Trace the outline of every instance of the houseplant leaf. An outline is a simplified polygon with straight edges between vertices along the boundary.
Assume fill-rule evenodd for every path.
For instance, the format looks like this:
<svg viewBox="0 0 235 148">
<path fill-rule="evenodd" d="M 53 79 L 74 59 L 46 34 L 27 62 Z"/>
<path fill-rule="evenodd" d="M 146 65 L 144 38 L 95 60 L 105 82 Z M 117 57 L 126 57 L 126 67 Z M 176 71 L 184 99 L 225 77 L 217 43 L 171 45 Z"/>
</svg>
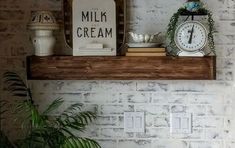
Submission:
<svg viewBox="0 0 235 148">
<path fill-rule="evenodd" d="M 27 125 L 28 133 L 25 138 L 17 141 L 17 147 L 22 148 L 76 148 L 100 148 L 99 144 L 92 139 L 86 138 L 77 137 L 70 131 L 84 131 L 86 126 L 96 118 L 96 114 L 88 111 L 84 112 L 82 110 L 82 104 L 76 103 L 71 105 L 66 109 L 58 116 L 49 116 L 49 114 L 58 109 L 64 102 L 61 98 L 55 99 L 43 112 L 39 112 L 37 104 L 35 105 L 32 97 L 30 88 L 28 88 L 26 84 L 16 73 L 8 72 L 4 74 L 5 83 L 7 90 L 14 96 L 21 98 L 13 103 L 16 103 L 14 113 L 21 116 L 16 120 L 20 120 L 23 128 Z"/>
</svg>

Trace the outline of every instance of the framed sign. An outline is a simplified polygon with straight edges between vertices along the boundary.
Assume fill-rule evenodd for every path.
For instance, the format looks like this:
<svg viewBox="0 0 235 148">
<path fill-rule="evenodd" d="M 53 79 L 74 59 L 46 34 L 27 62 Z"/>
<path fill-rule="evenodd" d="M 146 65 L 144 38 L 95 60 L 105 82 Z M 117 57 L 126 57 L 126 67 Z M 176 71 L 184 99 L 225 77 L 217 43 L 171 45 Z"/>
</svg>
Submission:
<svg viewBox="0 0 235 148">
<path fill-rule="evenodd" d="M 73 56 L 79 56 L 108 55 L 112 56 L 116 55 L 116 17 L 115 2 L 112 0 L 73 0 Z"/>
<path fill-rule="evenodd" d="M 125 41 L 126 27 L 126 4 L 125 0 L 67 0 L 63 0 L 64 24 L 64 31 L 66 43 L 73 49 L 73 56 L 96 56 L 100 55 L 109 56 L 120 55 L 124 46 Z"/>
</svg>

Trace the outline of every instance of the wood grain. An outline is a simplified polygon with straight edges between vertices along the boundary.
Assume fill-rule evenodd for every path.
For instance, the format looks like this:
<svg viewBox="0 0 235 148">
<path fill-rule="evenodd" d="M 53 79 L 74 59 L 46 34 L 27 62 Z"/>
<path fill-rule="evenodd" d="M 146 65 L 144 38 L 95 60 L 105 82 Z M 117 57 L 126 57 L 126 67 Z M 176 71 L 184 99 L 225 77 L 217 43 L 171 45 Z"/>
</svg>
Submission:
<svg viewBox="0 0 235 148">
<path fill-rule="evenodd" d="M 205 57 L 201 58 L 185 57 L 126 57 L 122 56 L 116 57 L 85 57 L 63 56 L 37 57 L 35 56 L 31 56 L 27 58 L 28 67 L 28 79 L 37 80 L 212 80 L 216 79 L 216 71 L 215 67 L 216 59 L 215 57 Z"/>
<path fill-rule="evenodd" d="M 72 49 L 73 45 L 73 41 L 72 36 L 73 38 L 72 22 L 72 0 L 64 0 L 61 2 L 63 2 L 62 6 L 64 7 L 62 7 L 63 17 L 64 15 L 63 20 L 64 32 L 65 40 L 68 46 L 69 45 Z"/>
</svg>

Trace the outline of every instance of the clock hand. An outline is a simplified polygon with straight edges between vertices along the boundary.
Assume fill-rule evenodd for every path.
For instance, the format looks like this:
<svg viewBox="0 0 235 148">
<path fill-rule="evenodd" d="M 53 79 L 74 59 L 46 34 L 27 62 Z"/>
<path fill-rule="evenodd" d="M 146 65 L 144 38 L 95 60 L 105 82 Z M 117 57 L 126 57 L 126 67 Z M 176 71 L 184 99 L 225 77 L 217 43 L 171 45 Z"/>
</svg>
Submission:
<svg viewBox="0 0 235 148">
<path fill-rule="evenodd" d="M 193 25 L 190 36 L 188 43 L 191 44 L 192 43 L 192 39 L 194 30 L 194 25 Z"/>
</svg>

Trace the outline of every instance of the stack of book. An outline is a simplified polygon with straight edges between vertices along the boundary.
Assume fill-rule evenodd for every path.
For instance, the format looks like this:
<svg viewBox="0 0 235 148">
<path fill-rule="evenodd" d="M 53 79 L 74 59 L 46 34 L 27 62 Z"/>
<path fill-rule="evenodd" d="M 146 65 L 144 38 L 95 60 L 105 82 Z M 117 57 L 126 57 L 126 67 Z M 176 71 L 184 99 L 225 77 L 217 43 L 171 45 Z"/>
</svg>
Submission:
<svg viewBox="0 0 235 148">
<path fill-rule="evenodd" d="M 144 48 L 140 47 L 142 48 L 128 48 L 126 54 L 126 56 L 166 56 L 166 49 L 164 48 L 157 48 L 159 47 L 155 48 Z"/>
</svg>

